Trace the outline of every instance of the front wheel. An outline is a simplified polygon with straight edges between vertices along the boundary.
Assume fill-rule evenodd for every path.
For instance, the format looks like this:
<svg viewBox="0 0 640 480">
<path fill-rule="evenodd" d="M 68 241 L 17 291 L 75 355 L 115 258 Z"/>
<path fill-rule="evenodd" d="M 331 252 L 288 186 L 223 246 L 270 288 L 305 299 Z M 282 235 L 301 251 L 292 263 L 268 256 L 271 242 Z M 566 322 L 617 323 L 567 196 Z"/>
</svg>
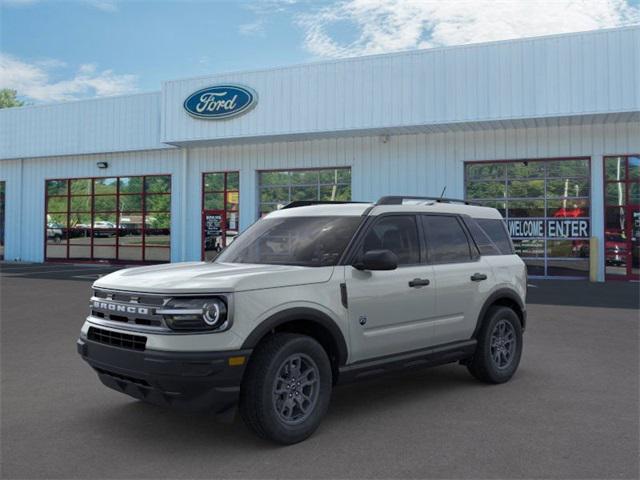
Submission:
<svg viewBox="0 0 640 480">
<path fill-rule="evenodd" d="M 268 338 L 259 345 L 252 356 L 242 385 L 240 399 L 240 413 L 246 425 L 261 437 L 283 444 L 291 444 L 299 442 L 307 438 L 316 430 L 328 408 L 332 387 L 332 372 L 329 359 L 323 347 L 311 337 L 290 333 L 279 333 Z"/>
<path fill-rule="evenodd" d="M 507 307 L 496 306 L 489 309 L 479 333 L 478 338 L 477 350 L 467 365 L 468 369 L 473 376 L 482 381 L 496 384 L 503 383 L 511 379 L 518 367 L 520 360 L 523 346 L 522 335 L 522 329 L 519 317 L 513 310 Z"/>
</svg>

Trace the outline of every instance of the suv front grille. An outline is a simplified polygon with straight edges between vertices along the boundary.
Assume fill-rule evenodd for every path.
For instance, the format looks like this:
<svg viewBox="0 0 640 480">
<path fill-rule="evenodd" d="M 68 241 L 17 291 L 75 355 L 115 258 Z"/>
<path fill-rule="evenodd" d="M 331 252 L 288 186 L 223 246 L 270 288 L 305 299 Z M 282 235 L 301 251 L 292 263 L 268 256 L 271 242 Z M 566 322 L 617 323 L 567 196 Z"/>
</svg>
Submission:
<svg viewBox="0 0 640 480">
<path fill-rule="evenodd" d="M 89 340 L 104 344 L 133 350 L 144 351 L 146 347 L 147 337 L 127 334 L 107 330 L 94 327 L 90 327 L 88 331 L 88 338 Z"/>
<path fill-rule="evenodd" d="M 161 296 L 109 291 L 95 289 L 90 304 L 90 314 L 94 317 L 120 323 L 162 330 L 169 330 L 162 315 L 156 314 L 156 310 L 161 309 L 169 299 Z"/>
</svg>

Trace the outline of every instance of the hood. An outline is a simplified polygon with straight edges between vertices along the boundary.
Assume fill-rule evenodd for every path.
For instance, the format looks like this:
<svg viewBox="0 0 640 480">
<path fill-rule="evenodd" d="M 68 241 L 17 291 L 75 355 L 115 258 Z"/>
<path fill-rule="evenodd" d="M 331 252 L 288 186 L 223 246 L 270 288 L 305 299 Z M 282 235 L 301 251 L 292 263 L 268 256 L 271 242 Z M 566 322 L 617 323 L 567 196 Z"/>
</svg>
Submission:
<svg viewBox="0 0 640 480">
<path fill-rule="evenodd" d="M 316 268 L 295 266 L 197 262 L 187 262 L 149 266 L 119 270 L 96 280 L 94 287 L 146 293 L 215 293 L 264 289 L 325 282 L 330 279 L 334 267 L 320 267 Z"/>
</svg>

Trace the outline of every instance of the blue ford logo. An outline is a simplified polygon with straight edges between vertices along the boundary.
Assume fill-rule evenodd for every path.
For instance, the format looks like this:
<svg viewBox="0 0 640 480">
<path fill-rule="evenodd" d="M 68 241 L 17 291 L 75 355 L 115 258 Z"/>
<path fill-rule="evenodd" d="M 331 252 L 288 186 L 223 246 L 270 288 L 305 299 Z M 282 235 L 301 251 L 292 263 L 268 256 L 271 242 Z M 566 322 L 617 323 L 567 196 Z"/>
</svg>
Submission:
<svg viewBox="0 0 640 480">
<path fill-rule="evenodd" d="M 254 107 L 257 102 L 257 96 L 256 92 L 249 88 L 244 86 L 234 85 L 218 85 L 199 90 L 189 96 L 184 102 L 184 108 L 190 115 L 198 118 L 209 119 L 225 119 L 242 114 Z"/>
</svg>

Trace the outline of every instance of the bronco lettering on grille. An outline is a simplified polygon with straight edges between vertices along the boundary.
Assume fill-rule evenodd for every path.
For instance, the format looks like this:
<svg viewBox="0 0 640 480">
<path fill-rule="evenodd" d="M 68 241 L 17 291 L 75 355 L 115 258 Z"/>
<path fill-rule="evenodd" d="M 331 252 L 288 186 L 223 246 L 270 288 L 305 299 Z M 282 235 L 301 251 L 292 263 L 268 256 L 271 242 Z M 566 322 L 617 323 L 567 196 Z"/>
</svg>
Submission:
<svg viewBox="0 0 640 480">
<path fill-rule="evenodd" d="M 145 307 L 132 306 L 101 301 L 93 301 L 93 307 L 100 310 L 106 310 L 116 312 L 132 314 L 147 315 L 149 314 L 149 308 Z"/>
</svg>

